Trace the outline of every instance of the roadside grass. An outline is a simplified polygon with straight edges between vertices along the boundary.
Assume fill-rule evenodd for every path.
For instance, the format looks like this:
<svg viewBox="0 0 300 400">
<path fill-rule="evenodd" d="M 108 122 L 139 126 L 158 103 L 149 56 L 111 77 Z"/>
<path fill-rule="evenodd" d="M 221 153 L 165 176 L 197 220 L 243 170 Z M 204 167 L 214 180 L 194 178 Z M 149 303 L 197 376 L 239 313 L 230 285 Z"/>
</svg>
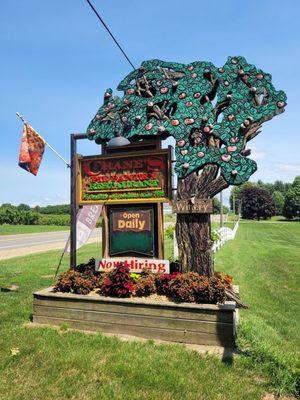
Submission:
<svg viewBox="0 0 300 400">
<path fill-rule="evenodd" d="M 249 310 L 241 310 L 241 321 L 239 327 L 239 348 L 244 354 L 248 354 L 261 369 L 270 376 L 270 384 L 277 393 L 283 393 L 287 391 L 295 393 L 299 390 L 300 330 L 299 293 L 300 223 L 270 223 L 241 221 L 235 240 L 226 243 L 220 252 L 216 253 L 216 269 L 229 273 L 235 277 L 235 283 L 239 285 L 242 299 L 249 305 Z"/>
<path fill-rule="evenodd" d="M 66 324 L 57 330 L 42 327 L 29 329 L 25 325 L 32 311 L 32 292 L 50 285 L 61 251 L 53 251 L 0 261 L 0 285 L 16 284 L 20 286 L 19 293 L 0 293 L 0 324 L 1 328 L 0 343 L 0 398 L 7 399 L 96 399 L 159 399 L 166 400 L 187 399 L 200 400 L 204 399 L 259 400 L 266 391 L 273 390 L 278 393 L 295 392 L 299 353 L 299 329 L 297 325 L 297 303 L 300 224 L 254 224 L 241 223 L 235 240 L 227 243 L 216 255 L 216 269 L 232 274 L 239 285 L 242 298 L 251 308 L 242 311 L 239 329 L 239 340 L 240 354 L 222 363 L 219 358 L 188 351 L 183 345 L 157 345 L 151 340 L 144 342 L 123 342 L 114 337 L 107 337 L 99 333 L 90 335 L 68 330 Z M 78 251 L 78 263 L 101 254 L 101 244 L 89 244 Z M 172 251 L 172 242 L 166 240 L 166 258 Z M 68 256 L 63 260 L 62 271 L 68 268 Z M 10 353 L 14 347 L 21 351 L 15 357 Z"/>
<path fill-rule="evenodd" d="M 256 381 L 256 372 L 246 368 L 245 360 L 239 358 L 231 365 L 221 361 L 215 356 L 200 356 L 197 352 L 187 351 L 184 346 L 178 344 L 166 345 L 157 345 L 151 340 L 144 342 L 122 342 L 115 337 L 109 337 L 99 334 L 86 334 L 68 330 L 66 324 L 57 330 L 42 327 L 30 329 L 24 325 L 29 319 L 32 308 L 32 292 L 51 284 L 56 265 L 60 254 L 57 250 L 45 253 L 11 259 L 0 262 L 0 284 L 16 284 L 20 286 L 20 291 L 16 293 L 0 293 L 1 306 L 0 313 L 1 328 L 0 343 L 0 398 L 32 400 L 37 399 L 128 399 L 144 400 L 155 399 L 169 400 L 196 399 L 228 399 L 232 400 L 260 399 L 265 389 L 264 384 Z M 82 262 L 101 253 L 100 244 L 89 244 L 78 251 L 78 262 Z M 63 261 L 62 270 L 68 269 L 68 257 Z M 172 243 L 168 239 L 166 251 L 170 254 Z M 10 351 L 15 348 L 19 349 L 19 354 L 13 356 Z"/>
<path fill-rule="evenodd" d="M 0 235 L 10 235 L 21 234 L 40 233 L 44 232 L 63 231 L 68 231 L 70 227 L 66 226 L 44 225 L 16 225 L 2 224 L 4 225 L 0 225 Z"/>
</svg>

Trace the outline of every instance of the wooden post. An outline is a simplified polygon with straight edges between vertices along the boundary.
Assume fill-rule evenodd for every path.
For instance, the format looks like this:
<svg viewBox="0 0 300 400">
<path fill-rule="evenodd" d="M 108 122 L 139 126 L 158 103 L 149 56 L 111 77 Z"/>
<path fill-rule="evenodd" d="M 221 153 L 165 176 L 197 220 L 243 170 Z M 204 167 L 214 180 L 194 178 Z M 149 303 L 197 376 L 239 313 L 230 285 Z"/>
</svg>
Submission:
<svg viewBox="0 0 300 400">
<path fill-rule="evenodd" d="M 70 149 L 71 169 L 70 192 L 70 205 L 71 209 L 70 230 L 70 269 L 75 269 L 76 265 L 76 228 L 77 206 L 77 181 L 76 172 L 77 174 L 76 165 L 76 143 L 75 134 L 70 134 Z"/>
<path fill-rule="evenodd" d="M 104 205 L 103 204 L 102 213 L 102 257 L 105 258 L 109 257 L 109 230 L 108 211 L 108 207 Z"/>
<path fill-rule="evenodd" d="M 76 244 L 77 240 L 76 235 L 76 222 L 78 206 L 77 203 L 77 173 L 78 175 L 77 166 L 77 139 L 85 139 L 87 138 L 86 134 L 70 134 L 70 155 L 71 165 L 70 188 L 70 205 L 71 209 L 70 220 L 70 269 L 75 269 L 76 265 Z"/>
<path fill-rule="evenodd" d="M 157 203 L 157 225 L 158 223 L 157 231 L 158 251 L 158 258 L 160 259 L 164 259 L 164 239 L 163 212 L 163 203 Z"/>
</svg>

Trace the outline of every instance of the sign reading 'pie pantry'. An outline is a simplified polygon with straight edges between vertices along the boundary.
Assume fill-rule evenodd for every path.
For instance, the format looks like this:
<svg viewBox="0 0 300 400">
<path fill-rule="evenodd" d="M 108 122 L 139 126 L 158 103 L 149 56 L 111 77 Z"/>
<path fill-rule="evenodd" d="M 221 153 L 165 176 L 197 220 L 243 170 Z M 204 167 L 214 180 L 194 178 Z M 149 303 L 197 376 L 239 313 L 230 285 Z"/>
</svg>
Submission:
<svg viewBox="0 0 300 400">
<path fill-rule="evenodd" d="M 110 204 L 119 203 L 142 202 L 168 202 L 171 196 L 170 151 L 167 149 L 161 150 L 149 151 L 146 153 L 125 154 L 81 157 L 78 158 L 80 178 L 79 204 L 106 203 Z"/>
</svg>

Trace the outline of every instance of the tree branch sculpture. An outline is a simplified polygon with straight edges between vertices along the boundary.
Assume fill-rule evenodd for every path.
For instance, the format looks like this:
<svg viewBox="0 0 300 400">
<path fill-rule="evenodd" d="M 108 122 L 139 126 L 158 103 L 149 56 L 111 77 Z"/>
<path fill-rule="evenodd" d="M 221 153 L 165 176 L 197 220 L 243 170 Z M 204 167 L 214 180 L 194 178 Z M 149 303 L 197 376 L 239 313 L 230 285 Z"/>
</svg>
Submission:
<svg viewBox="0 0 300 400">
<path fill-rule="evenodd" d="M 271 76 L 247 62 L 243 57 L 230 57 L 221 69 L 208 62 L 194 62 L 187 65 L 157 60 L 144 61 L 140 68 L 132 72 L 123 79 L 117 88 L 125 93 L 122 98 L 112 96 L 112 90 L 108 89 L 104 96 L 104 102 L 91 122 L 87 131 L 89 139 L 94 140 L 98 143 L 106 142 L 118 133 L 132 141 L 153 136 L 167 137 L 172 135 L 176 141 L 175 151 L 176 157 L 175 170 L 178 176 L 177 198 L 184 200 L 211 198 L 230 185 L 238 185 L 244 183 L 257 169 L 256 163 L 248 157 L 252 151 L 247 148 L 247 143 L 258 134 L 263 123 L 284 111 L 286 96 L 283 91 L 276 91 L 271 82 Z M 183 270 L 193 270 L 206 275 L 213 275 L 210 230 L 210 214 L 178 214 L 176 228 L 181 266 Z"/>
</svg>

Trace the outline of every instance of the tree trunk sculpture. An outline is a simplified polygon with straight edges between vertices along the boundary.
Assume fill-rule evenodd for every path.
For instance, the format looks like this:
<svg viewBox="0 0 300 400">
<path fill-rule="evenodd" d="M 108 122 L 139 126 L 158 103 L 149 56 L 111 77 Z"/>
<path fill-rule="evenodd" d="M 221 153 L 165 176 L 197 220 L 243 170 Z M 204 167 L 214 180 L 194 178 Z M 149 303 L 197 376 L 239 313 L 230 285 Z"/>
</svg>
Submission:
<svg viewBox="0 0 300 400">
<path fill-rule="evenodd" d="M 163 138 L 170 136 L 175 137 L 176 171 L 178 178 L 177 200 L 186 200 L 192 204 L 196 199 L 211 199 L 229 185 L 239 185 L 247 181 L 257 168 L 256 162 L 248 158 L 252 151 L 246 148 L 248 142 L 258 134 L 262 123 L 283 112 L 286 104 L 286 94 L 282 91 L 276 91 L 271 82 L 271 76 L 249 63 L 242 57 L 229 57 L 224 66 L 219 69 L 209 62 L 194 62 L 187 65 L 157 60 L 144 61 L 140 68 L 127 75 L 117 87 L 125 93 L 122 98 L 112 96 L 112 90 L 108 89 L 104 96 L 104 102 L 91 122 L 87 130 L 88 138 L 102 144 L 117 135 L 121 135 L 132 141 L 159 136 Z M 213 275 L 213 264 L 211 250 L 212 242 L 210 236 L 210 214 L 177 214 L 176 230 L 179 249 L 179 260 L 183 270 L 195 271 L 208 276 Z"/>
</svg>

